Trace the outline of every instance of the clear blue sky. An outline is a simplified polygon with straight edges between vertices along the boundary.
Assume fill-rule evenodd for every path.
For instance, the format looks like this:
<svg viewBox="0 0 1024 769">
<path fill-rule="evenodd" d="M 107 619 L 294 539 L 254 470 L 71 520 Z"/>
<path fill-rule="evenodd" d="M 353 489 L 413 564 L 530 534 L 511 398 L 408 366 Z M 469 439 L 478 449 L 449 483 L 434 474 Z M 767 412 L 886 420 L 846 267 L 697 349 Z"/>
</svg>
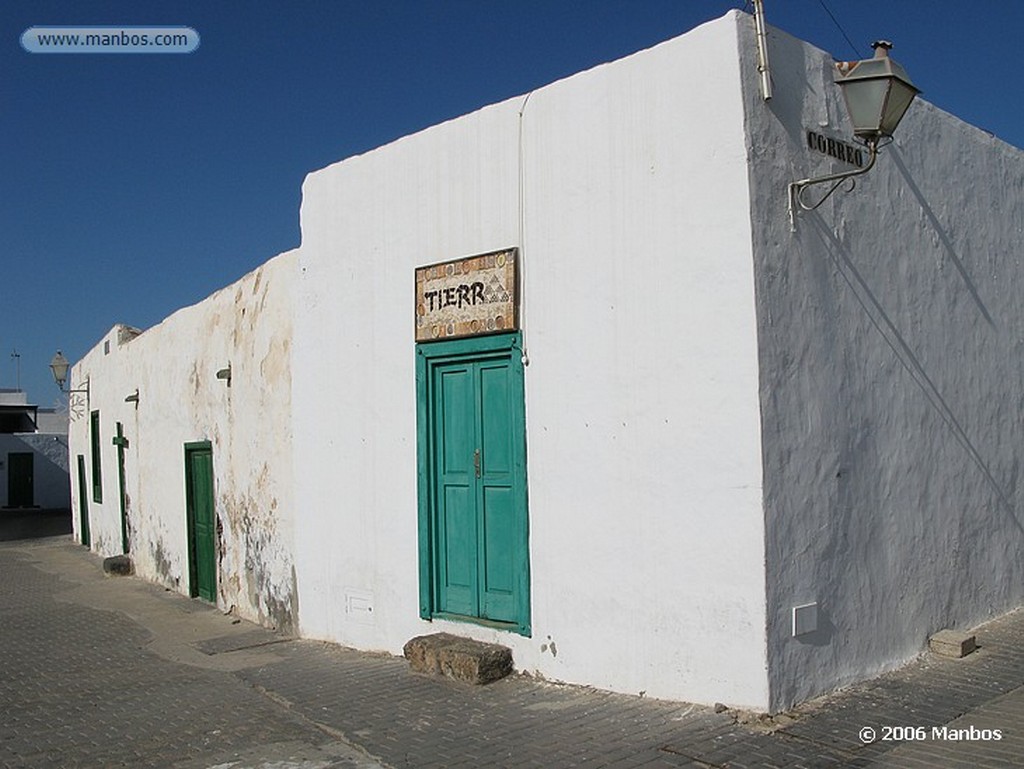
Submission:
<svg viewBox="0 0 1024 769">
<path fill-rule="evenodd" d="M 20 354 L 21 385 L 35 404 L 53 406 L 59 394 L 46 367 L 57 348 L 76 361 L 117 321 L 144 328 L 238 278 L 272 256 L 299 244 L 300 185 L 306 173 L 415 131 L 652 45 L 747 4 L 744 0 L 471 0 L 399 1 L 134 0 L 121 2 L 3 0 L 0 16 L 0 388 L 16 386 L 15 348 Z M 858 0 L 766 0 L 767 21 L 844 59 L 869 56 L 872 39 L 893 39 L 894 53 L 929 101 L 1021 148 L 1024 144 L 1018 65 L 1024 4 L 1018 0 Z M 194 53 L 175 55 L 48 55 L 27 53 L 18 42 L 25 28 L 45 25 L 177 25 L 195 28 L 202 42 Z"/>
</svg>

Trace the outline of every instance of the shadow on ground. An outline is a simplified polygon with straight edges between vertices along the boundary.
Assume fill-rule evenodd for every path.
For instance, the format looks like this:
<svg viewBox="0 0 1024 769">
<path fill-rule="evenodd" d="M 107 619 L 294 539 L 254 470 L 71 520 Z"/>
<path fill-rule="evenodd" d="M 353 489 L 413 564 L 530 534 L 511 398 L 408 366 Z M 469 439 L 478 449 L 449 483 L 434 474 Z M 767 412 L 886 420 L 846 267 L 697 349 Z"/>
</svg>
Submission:
<svg viewBox="0 0 1024 769">
<path fill-rule="evenodd" d="M 69 535 L 73 531 L 70 510 L 29 509 L 0 509 L 0 541 L 9 541 Z"/>
</svg>

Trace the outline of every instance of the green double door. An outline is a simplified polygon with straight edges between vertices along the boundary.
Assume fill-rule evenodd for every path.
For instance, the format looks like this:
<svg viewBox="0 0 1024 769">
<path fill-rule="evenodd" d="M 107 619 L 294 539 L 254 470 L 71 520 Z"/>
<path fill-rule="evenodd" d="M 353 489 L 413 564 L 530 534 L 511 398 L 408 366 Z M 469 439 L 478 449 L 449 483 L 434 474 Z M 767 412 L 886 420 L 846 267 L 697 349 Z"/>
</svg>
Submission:
<svg viewBox="0 0 1024 769">
<path fill-rule="evenodd" d="M 423 371 L 427 386 L 421 389 L 421 455 L 421 505 L 426 502 L 425 541 L 421 540 L 421 560 L 427 561 L 427 614 L 471 618 L 513 626 L 521 632 L 528 632 L 529 620 L 524 417 L 521 361 L 514 336 L 496 343 L 494 339 L 429 344 Z"/>
<path fill-rule="evenodd" d="M 190 587 L 190 594 L 216 603 L 216 578 L 217 570 L 212 449 L 209 442 L 186 444 L 185 451 L 186 500 Z"/>
</svg>

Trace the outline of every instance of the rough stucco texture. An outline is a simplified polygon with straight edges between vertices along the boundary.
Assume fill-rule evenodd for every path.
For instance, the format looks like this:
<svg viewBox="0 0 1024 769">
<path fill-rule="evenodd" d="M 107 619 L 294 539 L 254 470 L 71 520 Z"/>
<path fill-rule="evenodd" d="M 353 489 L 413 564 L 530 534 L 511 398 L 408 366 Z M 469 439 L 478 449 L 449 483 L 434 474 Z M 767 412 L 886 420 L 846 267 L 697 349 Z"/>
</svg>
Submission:
<svg viewBox="0 0 1024 769">
<path fill-rule="evenodd" d="M 744 44 L 755 252 L 766 512 L 769 657 L 773 709 L 900 664 L 923 649 L 928 635 L 944 627 L 965 628 L 1024 601 L 1024 499 L 1019 477 L 1024 406 L 1024 322 L 1019 303 L 1024 290 L 1021 238 L 1024 227 L 1024 158 L 1020 152 L 924 102 L 914 104 L 875 167 L 850 194 L 841 191 L 815 212 L 800 212 L 792 232 L 786 214 L 786 184 L 796 179 L 849 168 L 807 148 L 807 129 L 840 139 L 852 135 L 834 80 L 830 57 L 773 29 L 770 40 L 776 98 L 765 105 L 757 90 L 752 37 Z M 818 631 L 791 638 L 791 607 L 817 601 Z"/>
</svg>

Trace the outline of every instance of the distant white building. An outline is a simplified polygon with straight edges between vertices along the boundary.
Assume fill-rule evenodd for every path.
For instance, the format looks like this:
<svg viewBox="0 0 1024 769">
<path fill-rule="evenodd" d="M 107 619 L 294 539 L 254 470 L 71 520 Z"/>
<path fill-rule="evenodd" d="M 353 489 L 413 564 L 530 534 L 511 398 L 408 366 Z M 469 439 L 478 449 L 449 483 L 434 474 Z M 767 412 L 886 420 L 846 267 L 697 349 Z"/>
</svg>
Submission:
<svg viewBox="0 0 1024 769">
<path fill-rule="evenodd" d="M 1024 158 L 1021 152 L 919 99 L 859 187 L 789 221 L 786 185 L 799 178 L 850 168 L 851 155 L 826 150 L 852 136 L 827 53 L 770 28 L 774 98 L 761 99 L 752 19 L 736 11 L 675 39 L 310 173 L 303 186 L 302 245 L 142 334 L 118 325 L 74 367 L 72 385 L 89 381 L 88 401 L 70 424 L 77 528 L 86 520 L 98 553 L 130 551 L 138 574 L 263 623 L 359 648 L 398 653 L 409 637 L 439 630 L 510 645 L 518 668 L 544 677 L 659 697 L 774 710 L 904 663 L 941 627 L 966 627 L 1024 603 L 1024 509 L 1018 473 L 1024 445 L 1024 268 L 1018 256 L 1024 221 Z"/>
<path fill-rule="evenodd" d="M 68 470 L 67 415 L 52 409 L 42 409 L 28 402 L 24 390 L 0 389 L 0 509 L 70 509 Z"/>
</svg>

